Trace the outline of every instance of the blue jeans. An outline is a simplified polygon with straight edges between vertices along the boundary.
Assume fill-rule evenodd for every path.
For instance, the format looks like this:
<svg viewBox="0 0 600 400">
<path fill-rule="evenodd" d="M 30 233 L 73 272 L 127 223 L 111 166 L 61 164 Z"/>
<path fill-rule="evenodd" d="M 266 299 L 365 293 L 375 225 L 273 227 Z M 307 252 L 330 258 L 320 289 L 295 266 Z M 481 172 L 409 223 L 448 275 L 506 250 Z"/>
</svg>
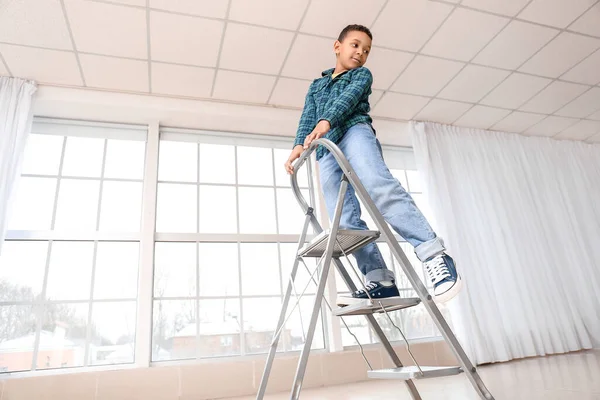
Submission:
<svg viewBox="0 0 600 400">
<path fill-rule="evenodd" d="M 436 235 L 408 192 L 406 192 L 397 179 L 392 176 L 383 159 L 381 147 L 370 124 L 361 123 L 350 128 L 337 145 L 348 160 L 353 169 L 384 218 L 398 234 L 415 247 L 416 256 L 422 261 L 445 251 L 443 240 Z M 330 219 L 333 216 L 343 173 L 332 154 L 328 152 L 319 161 L 320 177 L 322 189 Z M 359 267 L 367 281 L 394 280 L 394 273 L 387 268 L 380 251 L 374 242 L 353 253 Z M 361 208 L 353 187 L 349 185 L 345 196 L 340 223 L 340 229 L 367 230 L 367 225 L 361 218 Z"/>
</svg>

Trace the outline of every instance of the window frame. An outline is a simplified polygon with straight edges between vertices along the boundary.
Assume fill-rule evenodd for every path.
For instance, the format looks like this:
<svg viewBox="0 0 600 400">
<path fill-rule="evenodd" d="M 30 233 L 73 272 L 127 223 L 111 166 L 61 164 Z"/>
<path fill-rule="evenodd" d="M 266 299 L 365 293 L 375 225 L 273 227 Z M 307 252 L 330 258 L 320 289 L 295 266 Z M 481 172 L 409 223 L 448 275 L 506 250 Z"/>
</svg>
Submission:
<svg viewBox="0 0 600 400">
<path fill-rule="evenodd" d="M 133 182 L 142 183 L 142 192 L 144 184 L 144 177 L 136 179 L 104 177 L 108 140 L 115 139 L 140 141 L 146 143 L 148 125 L 97 122 L 39 117 L 33 117 L 31 134 L 52 135 L 63 137 L 57 174 L 33 174 L 23 173 L 19 177 L 48 178 L 56 179 L 56 183 L 50 228 L 46 230 L 7 230 L 5 241 L 47 242 L 42 288 L 38 300 L 26 301 L 12 301 L 4 302 L 0 305 L 14 305 L 31 306 L 36 319 L 35 336 L 30 370 L 16 371 L 1 373 L 0 377 L 5 376 L 22 375 L 29 376 L 33 373 L 46 373 L 63 368 L 54 368 L 46 369 L 37 365 L 45 304 L 87 305 L 86 339 L 83 365 L 64 368 L 64 370 L 86 370 L 104 367 L 108 369 L 135 364 L 136 355 L 135 351 L 131 363 L 104 365 L 93 365 L 90 359 L 92 338 L 92 309 L 94 304 L 127 302 L 136 304 L 139 308 L 139 291 L 136 298 L 114 298 L 106 299 L 94 297 L 98 245 L 103 242 L 120 243 L 138 243 L 138 248 L 141 248 L 141 224 L 139 232 L 114 232 L 98 230 L 101 216 L 103 187 L 104 182 Z M 91 269 L 90 292 L 86 299 L 72 300 L 46 300 L 52 248 L 54 242 L 84 242 L 93 244 L 93 256 Z M 98 202 L 95 219 L 96 230 L 86 232 L 54 230 L 58 206 L 60 183 L 62 179 L 95 181 L 99 182 Z M 103 140 L 103 155 L 100 175 L 96 177 L 85 177 L 62 175 L 68 137 L 99 138 Z M 138 326 L 138 319 L 136 314 L 135 326 L 136 326 L 135 336 L 136 344 L 139 335 Z M 143 206 L 144 199 L 142 194 L 140 207 Z M 140 264 L 138 259 L 138 276 L 140 271 Z"/>
<path fill-rule="evenodd" d="M 240 268 L 240 242 L 277 243 L 279 259 L 282 253 L 280 243 L 297 243 L 301 234 L 278 234 L 277 189 L 289 187 L 278 185 L 274 169 L 273 184 L 275 199 L 276 234 L 245 234 L 167 233 L 156 232 L 157 196 L 159 180 L 158 176 L 159 148 L 161 138 L 186 141 L 239 146 L 250 146 L 262 143 L 273 149 L 291 150 L 293 138 L 289 137 L 171 127 L 160 125 L 158 121 L 140 125 L 35 117 L 33 133 L 56 133 L 58 129 L 62 129 L 60 136 L 72 136 L 93 137 L 100 130 L 108 128 L 126 135 L 131 129 L 144 131 L 146 144 L 142 185 L 142 207 L 139 233 L 119 233 L 98 231 L 89 233 L 69 233 L 53 231 L 36 231 L 14 230 L 7 232 L 6 240 L 37 241 L 63 241 L 68 240 L 93 241 L 95 249 L 98 242 L 111 241 L 139 242 L 138 285 L 136 304 L 136 325 L 134 362 L 129 364 L 88 365 L 89 341 L 86 347 L 85 366 L 60 369 L 34 369 L 1 373 L 0 377 L 34 376 L 44 374 L 58 374 L 73 371 L 80 372 L 92 370 L 114 370 L 161 365 L 183 365 L 212 360 L 216 357 L 197 357 L 193 359 L 178 359 L 152 362 L 153 309 L 154 305 L 154 249 L 157 242 L 213 242 L 238 244 L 238 268 Z M 324 334 L 324 349 L 312 350 L 318 352 L 342 351 L 355 346 L 343 346 L 340 323 L 322 304 L 321 311 Z M 417 170 L 412 148 L 383 145 L 381 150 L 390 169 Z M 312 162 L 306 164 L 312 179 L 308 179 L 309 201 L 313 204 L 318 219 L 325 229 L 329 224 L 322 198 L 318 189 L 318 172 L 313 155 Z M 337 294 L 336 281 L 331 274 L 325 295 L 331 300 Z M 256 358 L 256 353 L 247 355 L 223 356 L 239 360 Z M 435 336 L 412 339 L 413 342 L 427 342 L 440 339 Z M 240 291 L 240 317 L 243 325 L 243 313 L 242 300 L 253 296 L 244 296 Z M 283 298 L 287 277 L 281 276 L 281 293 L 279 297 Z M 37 323 L 36 353 L 39 341 L 41 321 Z M 365 343 L 364 348 L 375 347 L 379 343 Z M 243 347 L 245 333 L 242 326 L 240 333 Z M 237 161 L 235 187 L 254 185 L 239 185 L 237 181 Z M 47 275 L 49 259 L 47 255 L 45 271 Z M 103 302 L 90 297 L 89 302 Z M 52 212 L 56 214 L 57 199 Z M 283 167 L 277 166 L 273 157 L 273 168 Z M 31 364 L 38 356 L 35 352 Z M 280 259 L 279 271 L 283 273 Z M 239 209 L 237 220 L 239 233 Z M 399 236 L 395 235 L 397 240 L 403 241 Z M 64 155 L 64 141 L 61 159 Z M 243 276 L 239 270 L 240 281 Z M 200 297 L 194 299 L 198 304 Z M 106 158 L 106 140 L 104 153 Z M 108 178 L 117 181 L 121 179 Z"/>
<path fill-rule="evenodd" d="M 245 353 L 244 307 L 243 303 L 245 299 L 278 297 L 283 300 L 288 276 L 283 275 L 281 244 L 297 244 L 300 237 L 300 231 L 296 234 L 279 233 L 278 198 L 277 189 L 291 189 L 291 186 L 283 186 L 277 183 L 276 168 L 284 168 L 276 164 L 275 149 L 291 150 L 293 143 L 291 138 L 285 137 L 232 132 L 218 132 L 214 131 L 160 126 L 159 131 L 159 140 L 178 141 L 197 144 L 213 144 L 234 146 L 235 170 L 235 182 L 230 184 L 216 184 L 219 186 L 236 187 L 237 227 L 238 233 L 181 233 L 155 232 L 155 243 L 173 242 L 178 243 L 236 243 L 238 252 L 238 277 L 240 287 L 242 283 L 242 273 L 241 269 L 242 257 L 241 245 L 245 243 L 272 243 L 277 245 L 278 270 L 280 275 L 280 295 L 249 295 L 242 292 L 235 296 L 226 296 L 227 299 L 239 299 L 240 337 L 241 354 L 233 356 L 214 356 L 204 357 L 198 354 L 192 359 L 150 361 L 150 365 L 169 365 L 188 360 L 201 360 L 228 357 L 242 358 L 247 357 L 256 357 L 257 353 Z M 274 197 L 275 233 L 271 234 L 247 233 L 240 233 L 239 188 L 266 188 L 273 189 Z M 273 181 L 272 185 L 240 183 L 238 177 L 238 146 L 258 147 L 271 149 Z M 310 192 L 307 201 L 311 204 L 316 204 L 316 195 L 314 177 L 309 176 L 306 186 L 301 187 Z M 165 300 L 194 300 L 197 308 L 201 300 L 220 298 L 212 296 L 205 297 L 198 294 L 194 297 L 165 297 Z M 327 318 L 322 318 L 323 326 L 324 348 L 315 351 L 327 351 L 328 347 L 327 341 L 329 328 L 325 322 Z M 195 182 L 185 182 L 191 185 L 213 185 L 209 183 L 203 183 L 198 175 Z M 313 172 L 313 160 L 302 169 L 307 173 Z M 157 184 L 162 183 L 180 183 L 176 181 L 167 181 L 157 180 Z M 199 156 L 196 161 L 199 169 L 200 160 Z M 285 351 L 286 355 L 298 351 Z M 152 293 L 152 303 L 157 300 Z M 326 309 L 323 304 L 322 313 Z M 198 273 L 198 264 L 195 271 Z"/>
</svg>

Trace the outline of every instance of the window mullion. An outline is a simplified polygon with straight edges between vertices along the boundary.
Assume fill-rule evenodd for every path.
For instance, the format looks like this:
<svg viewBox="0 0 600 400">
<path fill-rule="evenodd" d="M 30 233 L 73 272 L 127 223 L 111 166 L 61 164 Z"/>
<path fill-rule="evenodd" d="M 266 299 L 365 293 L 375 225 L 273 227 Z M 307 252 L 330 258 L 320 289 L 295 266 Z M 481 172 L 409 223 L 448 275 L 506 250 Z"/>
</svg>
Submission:
<svg viewBox="0 0 600 400">
<path fill-rule="evenodd" d="M 139 268 L 138 277 L 138 295 L 136 319 L 135 364 L 141 367 L 149 367 L 152 356 L 152 323 L 154 268 L 154 237 L 156 222 L 156 213 L 158 170 L 159 144 L 159 123 L 156 121 L 148 125 L 148 130 L 144 171 L 144 180 L 142 200 L 142 212 Z"/>
<path fill-rule="evenodd" d="M 44 302 L 46 295 L 46 290 L 47 286 L 52 245 L 53 244 L 52 240 L 49 240 L 45 266 L 45 270 L 42 291 L 40 297 L 33 307 L 37 318 L 35 336 L 33 349 L 32 370 L 36 370 L 37 366 L 37 361 L 39 350 L 40 338 L 43 321 L 42 320 L 44 316 Z M 62 147 L 57 181 L 52 214 L 50 230 L 53 230 L 55 225 L 57 210 L 57 205 L 59 196 L 60 184 L 65 155 L 67 138 L 64 136 Z"/>
<path fill-rule="evenodd" d="M 241 244 L 239 240 L 237 242 L 238 268 L 239 291 L 240 295 L 239 299 L 240 331 L 240 355 L 245 355 L 246 353 L 245 337 L 243 291 L 243 285 L 241 261 Z M 239 174 L 238 157 L 238 146 L 234 146 L 235 173 L 236 197 L 236 212 L 237 234 L 240 235 L 240 208 L 239 183 L 238 179 Z"/>
</svg>

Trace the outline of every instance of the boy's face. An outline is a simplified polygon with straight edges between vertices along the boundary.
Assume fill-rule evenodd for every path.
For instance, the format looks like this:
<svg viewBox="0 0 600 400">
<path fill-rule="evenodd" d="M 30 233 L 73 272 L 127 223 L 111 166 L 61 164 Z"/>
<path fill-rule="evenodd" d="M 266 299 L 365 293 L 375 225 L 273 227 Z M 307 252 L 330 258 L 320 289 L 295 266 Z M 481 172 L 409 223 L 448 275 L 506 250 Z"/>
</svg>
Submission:
<svg viewBox="0 0 600 400">
<path fill-rule="evenodd" d="M 335 40 L 334 49 L 338 62 L 345 70 L 349 70 L 363 66 L 366 62 L 371 49 L 371 40 L 366 33 L 359 31 L 349 31 L 342 42 Z"/>
</svg>

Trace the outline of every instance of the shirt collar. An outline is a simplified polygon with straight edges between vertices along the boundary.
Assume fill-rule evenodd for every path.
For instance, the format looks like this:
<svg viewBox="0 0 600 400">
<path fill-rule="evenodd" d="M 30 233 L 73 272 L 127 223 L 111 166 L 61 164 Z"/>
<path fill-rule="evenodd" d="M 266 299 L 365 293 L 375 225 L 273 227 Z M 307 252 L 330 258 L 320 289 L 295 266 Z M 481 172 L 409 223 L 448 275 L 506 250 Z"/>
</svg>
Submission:
<svg viewBox="0 0 600 400">
<path fill-rule="evenodd" d="M 322 72 L 322 77 L 329 76 L 331 76 L 335 70 L 335 68 L 331 68 Z M 344 71 L 340 73 L 340 75 L 345 73 L 349 71 Z"/>
<path fill-rule="evenodd" d="M 335 69 L 336 68 L 332 68 L 328 69 L 322 72 L 322 76 L 324 77 L 327 76 L 331 76 L 333 72 Z"/>
</svg>

